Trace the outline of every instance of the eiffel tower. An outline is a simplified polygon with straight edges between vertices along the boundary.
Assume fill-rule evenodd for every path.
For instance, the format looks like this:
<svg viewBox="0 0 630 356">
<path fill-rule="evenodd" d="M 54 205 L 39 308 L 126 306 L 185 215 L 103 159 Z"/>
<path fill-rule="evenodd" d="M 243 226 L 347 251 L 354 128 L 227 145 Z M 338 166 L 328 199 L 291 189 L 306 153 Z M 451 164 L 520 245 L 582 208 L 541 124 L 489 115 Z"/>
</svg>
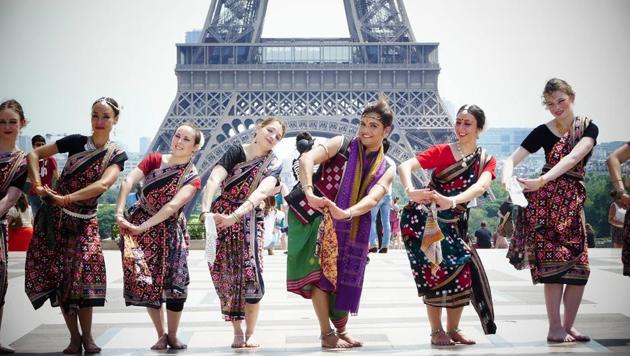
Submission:
<svg viewBox="0 0 630 356">
<path fill-rule="evenodd" d="M 396 161 L 401 162 L 433 144 L 447 141 L 453 136 L 452 126 L 438 93 L 437 81 L 440 70 L 438 59 L 438 43 L 416 43 L 402 0 L 343 0 L 351 38 L 335 39 L 278 39 L 261 37 L 268 0 L 212 0 L 199 43 L 177 45 L 177 62 L 175 70 L 178 82 L 177 94 L 150 147 L 151 151 L 168 152 L 173 131 L 183 122 L 192 122 L 202 130 L 207 142 L 195 162 L 204 181 L 230 144 L 250 142 L 253 138 L 253 127 L 259 119 L 272 115 L 283 118 L 289 127 L 286 136 L 294 136 L 303 130 L 317 136 L 330 137 L 341 134 L 351 136 L 357 132 L 360 114 L 365 104 L 383 94 L 389 97 L 395 114 L 394 129 L 390 136 L 391 146 L 388 155 Z"/>
</svg>

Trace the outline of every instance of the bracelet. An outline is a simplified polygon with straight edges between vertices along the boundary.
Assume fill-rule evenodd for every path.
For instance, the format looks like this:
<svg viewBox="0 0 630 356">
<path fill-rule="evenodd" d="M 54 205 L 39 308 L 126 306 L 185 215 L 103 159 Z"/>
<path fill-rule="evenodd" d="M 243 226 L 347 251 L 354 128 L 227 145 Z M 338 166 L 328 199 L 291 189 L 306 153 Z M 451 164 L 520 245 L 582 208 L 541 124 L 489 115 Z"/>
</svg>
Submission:
<svg viewBox="0 0 630 356">
<path fill-rule="evenodd" d="M 611 189 L 610 195 L 613 199 L 617 200 L 618 199 L 623 195 L 627 193 L 627 191 L 625 190 L 618 191 L 613 189 L 612 191 Z"/>
<path fill-rule="evenodd" d="M 117 217 L 115 218 L 122 217 L 120 218 L 124 217 L 124 214 L 122 212 L 117 212 L 117 214 L 116 212 L 114 216 Z"/>
<path fill-rule="evenodd" d="M 404 190 L 406 193 L 409 193 L 410 190 L 412 190 L 412 187 L 405 187 Z"/>
<path fill-rule="evenodd" d="M 65 195 L 62 197 L 62 201 L 61 205 L 64 207 L 66 207 L 70 205 L 71 204 L 70 197 L 69 195 Z"/>
<path fill-rule="evenodd" d="M 248 198 L 247 200 L 246 198 L 246 202 L 250 203 L 252 207 L 252 210 L 256 209 L 255 208 L 255 206 L 253 202 Z"/>
<path fill-rule="evenodd" d="M 543 176 L 541 175 L 539 178 L 539 187 L 543 187 L 545 184 L 546 183 Z"/>
<path fill-rule="evenodd" d="M 234 219 L 236 223 L 240 222 L 241 218 L 239 215 L 234 212 L 235 213 L 233 213 L 229 216 Z"/>
<path fill-rule="evenodd" d="M 35 182 L 34 185 L 35 188 L 42 187 L 43 187 L 41 183 L 42 182 Z"/>
<path fill-rule="evenodd" d="M 451 200 L 452 204 L 451 209 L 455 209 L 457 205 L 456 200 L 457 199 L 453 198 Z"/>
<path fill-rule="evenodd" d="M 313 190 L 313 186 L 312 184 L 308 184 L 303 186 L 303 191 L 308 188 L 312 188 L 310 189 Z"/>
<path fill-rule="evenodd" d="M 142 223 L 139 227 L 141 231 L 142 232 L 143 232 L 149 229 L 149 227 L 147 221 L 146 221 Z"/>
<path fill-rule="evenodd" d="M 350 221 L 354 218 L 353 217 L 351 208 L 348 209 L 349 217 L 344 219 L 344 221 Z"/>
<path fill-rule="evenodd" d="M 374 184 L 380 186 L 384 191 L 386 195 L 388 192 L 388 190 L 383 184 L 379 183 L 376 183 Z"/>
</svg>

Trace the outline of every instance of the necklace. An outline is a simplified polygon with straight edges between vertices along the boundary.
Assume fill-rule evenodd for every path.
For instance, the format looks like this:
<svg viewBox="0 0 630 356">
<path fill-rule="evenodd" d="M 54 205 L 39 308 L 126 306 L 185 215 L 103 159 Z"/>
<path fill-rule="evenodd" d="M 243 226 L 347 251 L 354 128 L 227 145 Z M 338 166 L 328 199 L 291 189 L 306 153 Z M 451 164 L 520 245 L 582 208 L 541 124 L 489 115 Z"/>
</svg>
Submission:
<svg viewBox="0 0 630 356">
<path fill-rule="evenodd" d="M 468 165 L 468 161 L 472 159 L 472 153 L 469 155 L 465 155 L 463 152 L 461 145 L 459 141 L 458 140 L 455 144 L 458 152 L 459 153 L 462 160 L 461 166 L 463 167 L 461 168 L 466 168 Z M 475 149 L 473 150 L 473 154 L 476 150 L 476 146 Z"/>
</svg>

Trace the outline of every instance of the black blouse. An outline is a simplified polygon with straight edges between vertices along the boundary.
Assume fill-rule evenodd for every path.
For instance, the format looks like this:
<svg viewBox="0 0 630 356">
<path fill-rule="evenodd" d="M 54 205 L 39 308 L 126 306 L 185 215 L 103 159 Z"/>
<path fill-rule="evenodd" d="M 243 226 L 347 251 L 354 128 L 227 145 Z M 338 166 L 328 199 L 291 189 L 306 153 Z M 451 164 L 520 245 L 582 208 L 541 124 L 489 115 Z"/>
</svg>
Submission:
<svg viewBox="0 0 630 356">
<path fill-rule="evenodd" d="M 520 145 L 530 153 L 535 153 L 541 148 L 543 148 L 546 156 L 551 151 L 553 146 L 561 139 L 553 133 L 546 124 L 541 124 L 532 131 L 528 135 Z M 591 137 L 597 144 L 597 139 L 599 131 L 597 126 L 591 121 L 585 130 L 583 137 Z"/>
</svg>

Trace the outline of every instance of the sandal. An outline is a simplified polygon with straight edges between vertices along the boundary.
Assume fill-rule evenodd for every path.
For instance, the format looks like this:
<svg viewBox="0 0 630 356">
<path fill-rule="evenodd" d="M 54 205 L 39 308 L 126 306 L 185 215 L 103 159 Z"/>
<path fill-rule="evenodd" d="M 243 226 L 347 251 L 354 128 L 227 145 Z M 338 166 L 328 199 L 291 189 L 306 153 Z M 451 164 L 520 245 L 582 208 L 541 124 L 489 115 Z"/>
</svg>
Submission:
<svg viewBox="0 0 630 356">
<path fill-rule="evenodd" d="M 348 343 L 344 340 L 337 337 L 335 330 L 331 329 L 330 331 L 325 334 L 320 335 L 321 345 L 322 348 L 327 349 L 347 349 L 352 347 L 352 345 Z M 324 339 L 325 339 L 332 336 L 336 338 L 334 346 L 332 346 L 324 344 Z"/>
<path fill-rule="evenodd" d="M 348 331 L 346 329 L 345 331 L 336 333 L 338 337 L 347 342 L 354 347 L 362 347 L 363 345 L 364 344 L 360 341 L 355 339 L 348 335 Z"/>
<path fill-rule="evenodd" d="M 457 329 L 450 331 L 446 333 L 451 339 L 453 341 L 456 343 L 467 345 L 471 345 L 476 344 L 475 340 L 465 338 L 461 333 L 461 329 L 457 328 Z"/>
<path fill-rule="evenodd" d="M 451 346 L 455 345 L 455 343 L 446 332 L 442 329 L 439 329 L 434 331 L 430 333 L 431 340 L 431 344 L 437 346 Z M 447 339 L 448 337 L 448 342 L 438 342 L 437 339 L 441 337 L 442 338 L 446 337 Z"/>
</svg>

